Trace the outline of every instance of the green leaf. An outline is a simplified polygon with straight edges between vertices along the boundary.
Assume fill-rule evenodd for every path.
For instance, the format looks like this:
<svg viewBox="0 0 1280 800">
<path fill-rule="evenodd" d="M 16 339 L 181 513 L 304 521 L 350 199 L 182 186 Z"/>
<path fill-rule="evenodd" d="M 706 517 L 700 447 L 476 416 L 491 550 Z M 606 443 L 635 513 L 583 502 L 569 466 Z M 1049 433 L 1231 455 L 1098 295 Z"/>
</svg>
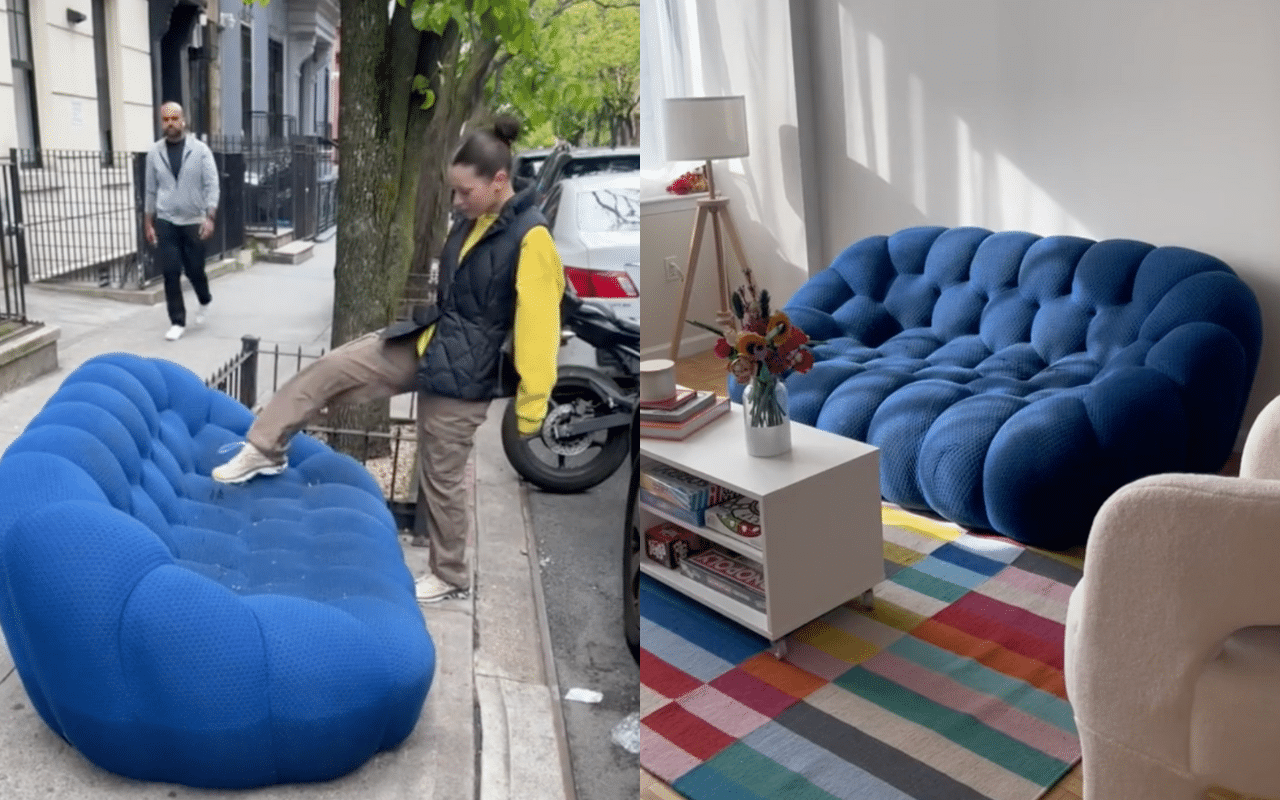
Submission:
<svg viewBox="0 0 1280 800">
<path fill-rule="evenodd" d="M 423 94 L 424 95 L 424 99 L 420 107 L 423 110 L 429 110 L 434 105 L 436 97 L 434 92 L 428 88 Z"/>
<path fill-rule="evenodd" d="M 413 0 L 413 5 L 411 11 L 411 22 L 415 29 L 421 30 L 425 30 L 429 29 L 431 15 L 435 9 L 435 5 L 429 0 Z"/>
</svg>

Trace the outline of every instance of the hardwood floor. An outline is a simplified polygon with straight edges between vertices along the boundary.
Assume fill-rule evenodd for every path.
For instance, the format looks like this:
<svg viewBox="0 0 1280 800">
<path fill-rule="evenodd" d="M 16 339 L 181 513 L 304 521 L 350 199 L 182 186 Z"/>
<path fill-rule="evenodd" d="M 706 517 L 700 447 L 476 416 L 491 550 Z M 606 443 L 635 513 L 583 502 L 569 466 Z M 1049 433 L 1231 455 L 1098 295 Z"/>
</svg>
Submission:
<svg viewBox="0 0 1280 800">
<path fill-rule="evenodd" d="M 707 351 L 699 354 L 683 357 L 676 362 L 677 382 L 686 387 L 703 390 L 713 390 L 722 395 L 727 395 L 726 371 L 724 361 L 714 356 L 713 352 Z M 1043 796 L 1043 800 L 1082 800 L 1083 790 L 1082 765 L 1077 765 Z M 683 800 L 682 796 L 642 769 L 640 779 L 640 800 Z M 1084 555 L 1080 552 L 1073 555 Z"/>
</svg>

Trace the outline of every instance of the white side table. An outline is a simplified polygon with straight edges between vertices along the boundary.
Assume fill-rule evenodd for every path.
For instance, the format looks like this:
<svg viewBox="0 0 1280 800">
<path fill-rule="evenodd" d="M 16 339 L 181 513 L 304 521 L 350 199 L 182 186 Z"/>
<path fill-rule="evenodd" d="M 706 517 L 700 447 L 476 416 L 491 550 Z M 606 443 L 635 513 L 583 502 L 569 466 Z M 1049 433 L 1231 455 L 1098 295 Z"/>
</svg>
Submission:
<svg viewBox="0 0 1280 800">
<path fill-rule="evenodd" d="M 776 656 L 785 654 L 785 635 L 861 594 L 870 603 L 872 588 L 884 578 L 882 531 L 877 448 L 793 421 L 791 452 L 770 459 L 747 456 L 741 405 L 733 404 L 730 413 L 682 441 L 641 438 L 641 454 L 759 501 L 761 536 L 745 538 L 693 526 L 642 503 L 639 510 L 642 531 L 666 519 L 764 565 L 766 598 L 763 612 L 644 557 L 640 568 L 648 575 L 771 640 Z"/>
</svg>

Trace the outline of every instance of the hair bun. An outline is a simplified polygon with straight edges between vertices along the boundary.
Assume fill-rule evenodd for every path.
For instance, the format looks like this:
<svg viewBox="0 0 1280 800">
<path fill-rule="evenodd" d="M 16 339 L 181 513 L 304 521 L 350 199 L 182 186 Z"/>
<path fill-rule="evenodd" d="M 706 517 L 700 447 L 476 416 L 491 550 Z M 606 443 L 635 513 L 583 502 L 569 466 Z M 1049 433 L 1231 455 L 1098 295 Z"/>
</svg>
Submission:
<svg viewBox="0 0 1280 800">
<path fill-rule="evenodd" d="M 496 119 L 493 128 L 494 135 L 509 147 L 514 143 L 520 132 L 520 122 L 516 118 L 509 116 L 501 116 Z"/>
</svg>

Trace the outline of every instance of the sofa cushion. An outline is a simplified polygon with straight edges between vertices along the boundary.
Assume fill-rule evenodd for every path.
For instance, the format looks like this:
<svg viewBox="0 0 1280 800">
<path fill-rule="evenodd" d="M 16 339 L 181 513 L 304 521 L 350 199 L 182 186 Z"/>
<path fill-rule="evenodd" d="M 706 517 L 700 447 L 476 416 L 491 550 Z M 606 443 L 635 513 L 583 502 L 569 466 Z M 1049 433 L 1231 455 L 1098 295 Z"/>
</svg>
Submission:
<svg viewBox="0 0 1280 800">
<path fill-rule="evenodd" d="M 432 679 L 435 655 L 380 487 L 357 462 L 306 436 L 295 437 L 285 473 L 234 487 L 213 482 L 208 473 L 229 455 L 218 450 L 242 440 L 253 415 L 234 400 L 205 386 L 192 372 L 166 361 L 115 354 L 93 359 L 73 372 L 0 459 L 0 576 L 8 590 L 0 600 L 0 623 L 24 686 L 40 716 L 51 728 L 99 766 L 130 777 L 208 787 L 244 787 L 335 778 L 359 766 L 375 753 L 396 746 L 413 730 Z"/>
<path fill-rule="evenodd" d="M 814 369 L 787 378 L 792 418 L 881 447 L 881 495 L 890 502 L 934 512 L 967 526 L 990 529 L 1030 544 L 1062 548 L 1084 541 L 1097 506 L 1121 484 L 1157 471 L 1218 471 L 1235 441 L 1259 357 L 1262 328 L 1254 293 L 1221 261 L 1200 252 L 1127 240 L 1103 240 L 968 228 L 919 227 L 857 241 L 802 287 L 784 307 L 792 320 L 816 340 Z"/>
</svg>

